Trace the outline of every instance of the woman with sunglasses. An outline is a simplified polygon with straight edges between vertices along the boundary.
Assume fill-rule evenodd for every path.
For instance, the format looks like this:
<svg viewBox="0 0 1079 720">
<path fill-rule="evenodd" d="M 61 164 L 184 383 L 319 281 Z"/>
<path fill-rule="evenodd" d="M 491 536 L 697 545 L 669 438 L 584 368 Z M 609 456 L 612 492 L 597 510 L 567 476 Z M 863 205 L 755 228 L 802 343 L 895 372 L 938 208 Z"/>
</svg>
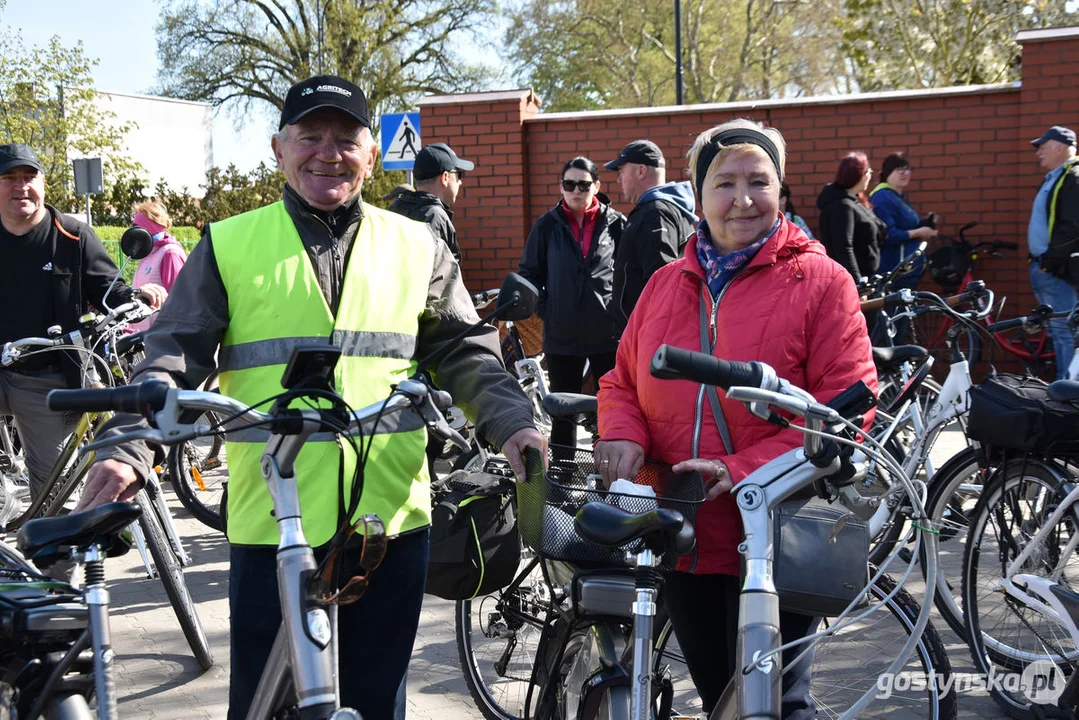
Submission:
<svg viewBox="0 0 1079 720">
<path fill-rule="evenodd" d="M 920 217 L 910 203 L 905 194 L 911 180 L 914 167 L 902 152 L 887 155 L 882 165 L 880 177 L 882 181 L 870 193 L 870 201 L 875 213 L 887 226 L 887 239 L 881 255 L 880 270 L 882 274 L 891 271 L 916 249 L 921 241 L 928 240 L 937 236 L 936 223 L 937 217 L 934 212 Z M 921 275 L 920 268 L 912 276 L 902 287 L 915 287 Z"/>
<path fill-rule="evenodd" d="M 614 319 L 608 309 L 612 299 L 614 253 L 625 219 L 600 192 L 599 169 L 586 157 L 576 157 L 565 163 L 559 178 L 561 197 L 557 205 L 538 219 L 532 227 L 519 266 L 519 273 L 534 284 L 540 292 L 537 314 L 543 319 L 543 345 L 551 390 L 557 392 L 581 392 L 584 367 L 587 359 L 596 380 L 613 368 L 618 341 Z M 551 443 L 575 447 L 577 441 L 573 421 L 556 419 L 552 427 Z"/>
</svg>

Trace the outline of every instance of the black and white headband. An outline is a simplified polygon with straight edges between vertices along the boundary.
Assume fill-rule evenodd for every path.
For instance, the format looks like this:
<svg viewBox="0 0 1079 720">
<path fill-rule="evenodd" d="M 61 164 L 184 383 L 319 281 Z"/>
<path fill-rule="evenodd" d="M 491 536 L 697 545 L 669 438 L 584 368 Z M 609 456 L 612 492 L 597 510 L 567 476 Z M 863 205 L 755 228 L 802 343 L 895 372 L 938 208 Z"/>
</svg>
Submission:
<svg viewBox="0 0 1079 720">
<path fill-rule="evenodd" d="M 698 198 L 702 197 L 702 193 L 704 182 L 708 169 L 715 158 L 723 148 L 741 144 L 750 144 L 760 147 L 770 158 L 776 170 L 778 178 L 782 183 L 783 177 L 780 162 L 780 156 L 778 148 L 768 135 L 758 130 L 751 128 L 734 128 L 720 132 L 713 136 L 701 150 L 696 161 L 696 187 Z"/>
</svg>

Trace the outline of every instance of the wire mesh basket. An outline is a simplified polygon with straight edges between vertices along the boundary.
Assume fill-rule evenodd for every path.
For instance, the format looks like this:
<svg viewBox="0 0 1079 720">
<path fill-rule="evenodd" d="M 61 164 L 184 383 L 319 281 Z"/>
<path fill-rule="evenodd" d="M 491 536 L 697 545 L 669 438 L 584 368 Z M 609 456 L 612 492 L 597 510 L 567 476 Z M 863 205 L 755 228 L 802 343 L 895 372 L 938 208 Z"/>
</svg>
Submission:
<svg viewBox="0 0 1079 720">
<path fill-rule="evenodd" d="M 674 473 L 668 465 L 648 460 L 633 482 L 651 487 L 655 492 L 655 498 L 607 491 L 604 487 L 591 451 L 551 445 L 548 468 L 545 473 L 539 453 L 530 449 L 526 456 L 528 481 L 517 485 L 518 523 L 522 541 L 547 559 L 565 561 L 584 568 L 628 568 L 626 554 L 640 551 L 644 545 L 640 539 L 613 549 L 594 544 L 581 537 L 575 529 L 574 520 L 577 511 L 588 502 L 607 502 L 633 513 L 642 513 L 658 507 L 679 511 L 690 526 L 694 524 L 696 513 L 705 496 L 702 478 L 698 472 Z M 675 567 L 678 558 L 671 552 L 664 552 L 660 567 L 668 571 Z"/>
</svg>

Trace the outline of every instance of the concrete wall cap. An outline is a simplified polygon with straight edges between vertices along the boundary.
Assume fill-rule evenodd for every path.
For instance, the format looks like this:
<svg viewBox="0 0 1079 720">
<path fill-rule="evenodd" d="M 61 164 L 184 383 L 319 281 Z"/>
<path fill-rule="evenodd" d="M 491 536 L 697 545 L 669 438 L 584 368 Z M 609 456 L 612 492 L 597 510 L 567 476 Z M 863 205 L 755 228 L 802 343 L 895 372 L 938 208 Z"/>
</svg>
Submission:
<svg viewBox="0 0 1079 720">
<path fill-rule="evenodd" d="M 423 97 L 416 102 L 419 107 L 450 104 L 484 103 L 517 100 L 527 100 L 539 105 L 541 101 L 531 88 L 510 90 L 443 95 L 435 95 Z"/>
<path fill-rule="evenodd" d="M 1016 37 L 1016 41 L 1020 44 L 1033 41 L 1048 41 L 1079 38 L 1079 26 L 1062 27 L 1028 30 L 1020 31 Z"/>
</svg>

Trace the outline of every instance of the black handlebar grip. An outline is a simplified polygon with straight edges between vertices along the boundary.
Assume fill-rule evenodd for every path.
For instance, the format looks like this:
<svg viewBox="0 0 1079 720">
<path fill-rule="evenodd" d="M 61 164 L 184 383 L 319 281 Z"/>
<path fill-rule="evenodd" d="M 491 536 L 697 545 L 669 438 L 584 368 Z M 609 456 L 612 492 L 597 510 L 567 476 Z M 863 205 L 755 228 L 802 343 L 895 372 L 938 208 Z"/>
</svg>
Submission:
<svg viewBox="0 0 1079 720">
<path fill-rule="evenodd" d="M 650 372 L 652 376 L 663 379 L 684 379 L 728 389 L 733 386 L 745 386 L 760 387 L 764 376 L 763 370 L 760 364 L 735 361 L 726 361 L 709 355 L 664 344 L 657 349 L 651 361 Z"/>
<path fill-rule="evenodd" d="M 93 412 L 106 411 L 133 413 L 155 412 L 164 408 L 169 386 L 160 380 L 150 380 L 145 382 L 114 388 L 100 388 L 50 391 L 47 396 L 47 405 L 51 411 L 60 411 Z"/>
<path fill-rule="evenodd" d="M 1004 332 L 1013 329 L 1021 327 L 1025 324 L 1026 318 L 1021 317 L 1009 320 L 997 322 L 987 326 L 986 329 L 988 332 L 995 333 Z"/>
<path fill-rule="evenodd" d="M 904 299 L 905 293 L 901 291 L 896 292 L 886 295 L 883 299 L 883 307 L 887 309 L 893 309 L 900 306 L 905 306 L 908 304 Z"/>
</svg>

